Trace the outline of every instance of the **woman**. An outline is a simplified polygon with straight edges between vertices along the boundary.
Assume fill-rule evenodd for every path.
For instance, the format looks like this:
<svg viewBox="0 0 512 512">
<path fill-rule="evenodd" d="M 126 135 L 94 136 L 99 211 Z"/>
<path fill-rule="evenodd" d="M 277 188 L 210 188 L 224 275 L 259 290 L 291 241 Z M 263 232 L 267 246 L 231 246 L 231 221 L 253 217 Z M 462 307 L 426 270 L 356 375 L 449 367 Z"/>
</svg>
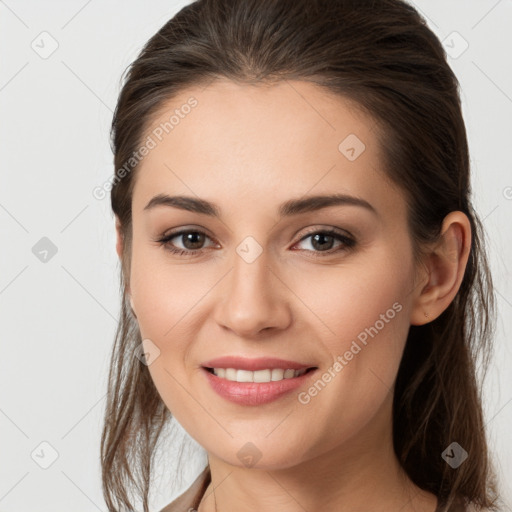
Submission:
<svg viewBox="0 0 512 512">
<path fill-rule="evenodd" d="M 298 510 L 435 512 L 497 509 L 497 497 L 487 450 L 480 395 L 475 372 L 478 353 L 489 355 L 494 303 L 481 226 L 470 201 L 469 156 L 456 79 L 448 64 L 441 44 L 412 6 L 398 0 L 199 0 L 184 8 L 152 37 L 130 69 L 119 98 L 112 126 L 115 168 L 111 197 L 117 231 L 117 250 L 122 266 L 122 312 L 113 353 L 102 445 L 103 486 L 109 510 L 132 509 L 133 488 L 147 512 L 153 453 L 172 416 L 206 450 L 209 464 L 188 491 L 163 511 Z"/>
</svg>

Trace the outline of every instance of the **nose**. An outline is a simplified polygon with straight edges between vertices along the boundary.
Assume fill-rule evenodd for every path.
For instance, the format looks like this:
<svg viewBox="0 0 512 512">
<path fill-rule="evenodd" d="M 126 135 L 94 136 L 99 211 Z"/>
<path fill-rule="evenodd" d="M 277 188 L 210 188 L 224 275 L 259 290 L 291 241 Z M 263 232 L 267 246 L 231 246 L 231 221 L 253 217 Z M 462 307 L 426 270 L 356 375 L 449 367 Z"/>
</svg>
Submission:
<svg viewBox="0 0 512 512">
<path fill-rule="evenodd" d="M 219 297 L 216 307 L 216 322 L 222 327 L 230 330 L 239 337 L 251 338 L 257 336 L 261 331 L 272 329 L 278 330 L 286 328 L 290 323 L 292 318 L 289 301 L 290 292 L 281 279 L 271 267 L 264 251 L 256 260 L 249 263 L 235 253 L 233 260 L 233 267 L 224 280 L 218 291 Z"/>
</svg>

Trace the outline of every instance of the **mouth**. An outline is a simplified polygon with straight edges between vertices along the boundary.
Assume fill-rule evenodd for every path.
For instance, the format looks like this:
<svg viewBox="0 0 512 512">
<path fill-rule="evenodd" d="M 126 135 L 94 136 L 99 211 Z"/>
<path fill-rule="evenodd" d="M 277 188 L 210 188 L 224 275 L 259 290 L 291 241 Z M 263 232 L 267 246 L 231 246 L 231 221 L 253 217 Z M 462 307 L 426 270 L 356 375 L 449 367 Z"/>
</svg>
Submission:
<svg viewBox="0 0 512 512">
<path fill-rule="evenodd" d="M 222 398 L 237 405 L 246 406 L 257 406 L 267 404 L 278 400 L 301 388 L 305 387 L 318 369 L 318 366 L 310 366 L 299 363 L 277 359 L 264 358 L 258 359 L 244 359 L 237 357 L 228 357 L 208 362 L 200 367 L 210 388 Z"/>
</svg>

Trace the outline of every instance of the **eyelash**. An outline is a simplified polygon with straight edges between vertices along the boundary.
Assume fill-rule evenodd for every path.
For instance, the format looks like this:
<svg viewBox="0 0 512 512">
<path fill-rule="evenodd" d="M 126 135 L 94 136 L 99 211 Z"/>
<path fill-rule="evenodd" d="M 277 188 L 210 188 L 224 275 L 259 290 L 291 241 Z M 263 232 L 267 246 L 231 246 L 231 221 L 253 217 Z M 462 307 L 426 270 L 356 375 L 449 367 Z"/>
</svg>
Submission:
<svg viewBox="0 0 512 512">
<path fill-rule="evenodd" d="M 325 251 L 317 251 L 305 249 L 300 249 L 313 253 L 315 257 L 325 257 L 322 255 L 331 255 L 338 252 L 351 250 L 355 247 L 356 243 L 354 239 L 342 234 L 334 229 L 327 229 L 323 230 L 317 230 L 306 233 L 297 243 L 299 243 L 312 236 L 319 234 L 332 236 L 343 244 L 339 247 Z M 171 240 L 181 235 L 193 233 L 205 235 L 207 238 L 211 238 L 207 234 L 200 230 L 182 230 L 165 236 L 157 240 L 155 240 L 167 249 L 167 250 L 176 255 L 181 256 L 193 257 L 205 249 L 180 249 L 173 246 L 169 243 Z"/>
</svg>

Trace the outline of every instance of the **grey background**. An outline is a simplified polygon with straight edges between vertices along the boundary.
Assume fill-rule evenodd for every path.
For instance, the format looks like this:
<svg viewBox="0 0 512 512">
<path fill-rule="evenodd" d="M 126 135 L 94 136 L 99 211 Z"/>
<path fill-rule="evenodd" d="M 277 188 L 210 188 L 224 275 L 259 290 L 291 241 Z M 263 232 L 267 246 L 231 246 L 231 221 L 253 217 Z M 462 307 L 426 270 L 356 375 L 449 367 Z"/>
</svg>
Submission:
<svg viewBox="0 0 512 512">
<path fill-rule="evenodd" d="M 0 511 L 38 511 L 42 512 L 106 510 L 100 487 L 99 445 L 109 357 L 119 309 L 118 271 L 113 222 L 108 196 L 101 201 L 93 197 L 92 190 L 106 181 L 113 172 L 108 132 L 122 73 L 151 35 L 187 2 L 155 0 L 148 2 L 112 0 L 24 1 L 0 0 L 0 65 L 1 150 L 0 223 L 3 249 L 0 253 L 0 314 L 2 329 L 2 356 L 0 360 Z M 451 54 L 450 62 L 460 81 L 472 160 L 475 203 L 488 233 L 491 262 L 497 287 L 498 319 L 495 357 L 486 384 L 485 412 L 491 445 L 506 498 L 512 503 L 512 393 L 511 378 L 512 289 L 510 277 L 512 186 L 510 146 L 512 139 L 512 74 L 510 66 L 512 1 L 418 0 L 415 4 Z M 181 490 L 171 490 L 173 452 L 163 455 L 152 503 L 153 510 L 162 506 Z M 191 482 L 205 461 L 203 451 L 195 443 L 182 486 Z"/>
</svg>

